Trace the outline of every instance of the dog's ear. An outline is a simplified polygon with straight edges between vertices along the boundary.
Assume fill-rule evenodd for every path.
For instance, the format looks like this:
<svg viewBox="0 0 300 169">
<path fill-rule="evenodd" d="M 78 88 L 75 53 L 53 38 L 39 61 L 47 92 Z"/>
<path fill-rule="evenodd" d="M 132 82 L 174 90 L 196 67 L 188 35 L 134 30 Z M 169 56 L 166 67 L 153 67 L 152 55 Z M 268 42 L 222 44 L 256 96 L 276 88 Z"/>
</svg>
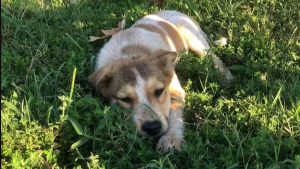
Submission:
<svg viewBox="0 0 300 169">
<path fill-rule="evenodd" d="M 153 57 L 155 57 L 158 62 L 159 65 L 165 67 L 169 67 L 174 68 L 176 66 L 177 60 L 176 61 L 178 54 L 176 52 L 168 51 L 161 49 L 159 50 L 158 50 L 153 53 Z"/>
<path fill-rule="evenodd" d="M 176 65 L 177 61 L 176 59 L 178 55 L 176 52 L 167 51 L 163 50 L 159 50 L 155 52 L 154 51 L 153 57 L 155 57 L 155 59 L 154 59 L 159 68 L 166 77 L 171 80 L 174 74 L 174 69 Z"/>
<path fill-rule="evenodd" d="M 104 97 L 109 97 L 109 87 L 113 77 L 112 72 L 113 66 L 110 64 L 94 72 L 93 74 L 89 75 L 88 79 L 89 83 L 96 89 L 97 96 L 98 95 L 102 94 Z"/>
</svg>

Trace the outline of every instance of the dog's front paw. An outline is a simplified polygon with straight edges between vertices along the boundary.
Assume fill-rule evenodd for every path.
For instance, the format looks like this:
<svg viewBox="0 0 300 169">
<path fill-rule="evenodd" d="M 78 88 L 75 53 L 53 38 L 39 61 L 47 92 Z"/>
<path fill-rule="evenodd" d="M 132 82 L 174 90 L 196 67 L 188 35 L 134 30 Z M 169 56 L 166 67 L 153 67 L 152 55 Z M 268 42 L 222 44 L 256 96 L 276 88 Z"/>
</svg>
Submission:
<svg viewBox="0 0 300 169">
<path fill-rule="evenodd" d="M 158 150 L 162 149 L 164 153 L 165 152 L 166 152 L 172 149 L 174 149 L 178 151 L 181 151 L 182 149 L 182 145 L 186 144 L 186 141 L 182 138 L 173 138 L 169 136 L 165 136 L 165 135 L 161 137 L 158 142 L 156 148 Z"/>
</svg>

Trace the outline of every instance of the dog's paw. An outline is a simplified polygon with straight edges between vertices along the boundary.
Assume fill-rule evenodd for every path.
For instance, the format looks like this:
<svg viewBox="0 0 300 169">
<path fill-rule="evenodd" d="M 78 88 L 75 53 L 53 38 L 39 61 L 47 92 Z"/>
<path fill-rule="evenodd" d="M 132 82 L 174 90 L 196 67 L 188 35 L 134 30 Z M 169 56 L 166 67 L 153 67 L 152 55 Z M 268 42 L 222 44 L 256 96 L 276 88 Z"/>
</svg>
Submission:
<svg viewBox="0 0 300 169">
<path fill-rule="evenodd" d="M 163 150 L 161 151 L 166 152 L 173 149 L 179 151 L 183 150 L 182 149 L 182 145 L 186 144 L 186 141 L 184 139 L 180 138 L 174 138 L 167 136 L 162 136 L 159 140 L 156 147 L 157 150 Z"/>
</svg>

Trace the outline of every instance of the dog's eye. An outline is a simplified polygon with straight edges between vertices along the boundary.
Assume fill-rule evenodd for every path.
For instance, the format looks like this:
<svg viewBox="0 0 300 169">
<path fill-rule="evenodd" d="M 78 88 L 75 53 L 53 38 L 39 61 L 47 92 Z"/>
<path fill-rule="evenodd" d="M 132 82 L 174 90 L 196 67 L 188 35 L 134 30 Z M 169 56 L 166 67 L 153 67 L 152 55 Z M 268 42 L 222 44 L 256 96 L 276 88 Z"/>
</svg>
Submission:
<svg viewBox="0 0 300 169">
<path fill-rule="evenodd" d="M 118 100 L 119 100 L 126 103 L 131 103 L 132 101 L 132 99 L 128 97 L 124 97 L 126 98 L 118 98 Z"/>
<path fill-rule="evenodd" d="M 155 90 L 154 94 L 155 94 L 156 97 L 159 97 L 163 92 L 165 88 L 161 88 L 163 89 L 159 89 Z"/>
</svg>

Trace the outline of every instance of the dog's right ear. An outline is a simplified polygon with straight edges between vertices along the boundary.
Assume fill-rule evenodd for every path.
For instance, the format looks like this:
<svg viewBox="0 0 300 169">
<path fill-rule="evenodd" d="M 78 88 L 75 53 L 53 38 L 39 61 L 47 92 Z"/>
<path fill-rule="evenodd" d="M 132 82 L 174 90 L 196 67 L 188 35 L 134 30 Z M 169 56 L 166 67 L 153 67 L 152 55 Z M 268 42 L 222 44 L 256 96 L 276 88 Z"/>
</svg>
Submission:
<svg viewBox="0 0 300 169">
<path fill-rule="evenodd" d="M 113 66 L 110 64 L 96 71 L 88 77 L 89 84 L 90 83 L 96 90 L 97 95 L 103 94 L 102 95 L 105 97 L 109 97 L 109 87 L 113 77 L 112 74 L 112 72 Z"/>
<path fill-rule="evenodd" d="M 157 50 L 152 56 L 155 58 L 154 60 L 159 68 L 166 77 L 171 80 L 174 74 L 174 69 L 176 65 L 176 60 L 178 55 L 177 53 L 172 51 L 168 51 L 160 49 L 161 50 Z"/>
<path fill-rule="evenodd" d="M 161 66 L 174 68 L 176 64 L 177 61 L 176 60 L 178 55 L 177 53 L 172 51 L 168 51 L 160 49 L 160 50 L 155 51 L 153 55 L 157 60 Z"/>
</svg>

